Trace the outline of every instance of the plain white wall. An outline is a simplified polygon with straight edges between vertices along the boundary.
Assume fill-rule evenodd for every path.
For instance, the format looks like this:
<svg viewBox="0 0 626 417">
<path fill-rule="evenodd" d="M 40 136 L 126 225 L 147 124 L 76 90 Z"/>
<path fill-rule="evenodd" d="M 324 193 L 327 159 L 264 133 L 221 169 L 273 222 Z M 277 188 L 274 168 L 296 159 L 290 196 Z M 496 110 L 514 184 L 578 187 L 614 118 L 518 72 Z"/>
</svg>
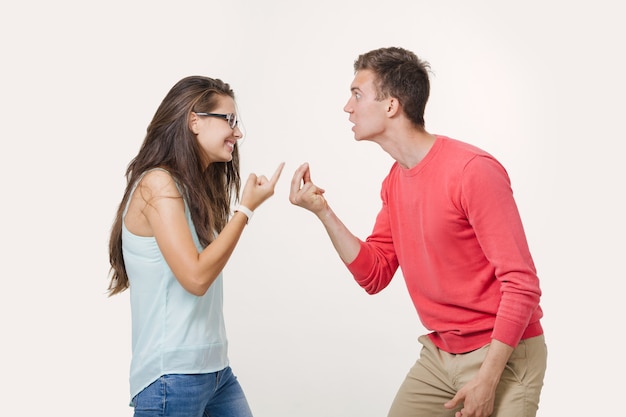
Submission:
<svg viewBox="0 0 626 417">
<path fill-rule="evenodd" d="M 199 74 L 222 78 L 234 87 L 248 136 L 242 148 L 242 173 L 271 174 L 281 160 L 287 163 L 274 197 L 259 209 L 225 271 L 225 298 L 231 362 L 257 417 L 384 417 L 399 383 L 418 355 L 417 337 L 423 332 L 399 275 L 380 295 L 369 296 L 352 281 L 315 216 L 287 202 L 292 171 L 303 161 L 311 162 L 313 180 L 325 189 L 329 203 L 355 234 L 365 238 L 379 208 L 379 187 L 392 159 L 374 144 L 354 142 L 343 106 L 349 95 L 353 61 L 360 53 L 383 46 L 404 46 L 430 62 L 434 73 L 426 120 L 428 130 L 477 144 L 498 157 L 509 171 L 542 284 L 549 363 L 539 416 L 619 414 L 625 368 L 620 352 L 626 314 L 620 290 L 624 280 L 624 162 L 622 157 L 625 81 L 623 13 L 619 1 L 423 1 L 323 0 L 310 4 L 287 1 L 78 2 L 41 0 L 0 6 L 2 160 L 3 189 L 0 222 L 3 281 L 0 302 L 3 414 L 30 417 L 50 412 L 68 416 L 132 416 L 127 403 L 130 332 L 128 294 L 106 298 L 109 229 L 124 186 L 124 168 L 137 151 L 151 117 L 169 88 L 183 76 Z"/>
</svg>

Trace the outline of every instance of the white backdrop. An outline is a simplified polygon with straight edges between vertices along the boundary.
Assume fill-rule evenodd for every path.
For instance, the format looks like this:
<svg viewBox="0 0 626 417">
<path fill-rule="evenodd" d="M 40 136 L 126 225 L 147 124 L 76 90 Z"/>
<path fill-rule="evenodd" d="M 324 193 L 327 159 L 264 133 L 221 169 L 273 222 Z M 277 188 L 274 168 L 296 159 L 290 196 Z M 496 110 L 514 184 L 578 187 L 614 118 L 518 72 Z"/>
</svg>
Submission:
<svg viewBox="0 0 626 417">
<path fill-rule="evenodd" d="M 315 216 L 288 203 L 289 182 L 294 171 L 304 160 L 311 163 L 314 181 L 324 188 L 332 207 L 357 236 L 367 236 L 379 207 L 379 187 L 392 159 L 374 144 L 354 142 L 343 106 L 349 95 L 353 61 L 360 53 L 383 46 L 403 46 L 430 62 L 433 70 L 431 98 L 426 113 L 427 130 L 477 144 L 498 157 L 509 172 L 542 284 L 549 363 L 539 416 L 621 414 L 625 367 L 621 353 L 626 312 L 619 287 L 624 281 L 624 164 L 622 158 L 625 82 L 623 13 L 619 1 L 426 1 L 322 0 L 308 6 L 286 0 L 266 1 L 94 2 L 37 0 L 0 5 L 2 178 L 1 232 L 3 279 L 0 301 L 2 380 L 1 415 L 130 416 L 127 379 L 130 356 L 129 294 L 106 298 L 109 228 L 124 187 L 124 169 L 137 151 L 153 113 L 170 87 L 183 76 L 198 74 L 221 78 L 233 85 L 248 135 L 242 149 L 242 173 L 271 174 L 281 161 L 287 162 L 274 197 L 259 208 L 225 271 L 225 298 L 231 362 L 257 417 L 384 417 L 399 383 L 418 355 L 417 337 L 423 332 L 399 275 L 380 295 L 369 296 L 352 281 Z"/>
</svg>

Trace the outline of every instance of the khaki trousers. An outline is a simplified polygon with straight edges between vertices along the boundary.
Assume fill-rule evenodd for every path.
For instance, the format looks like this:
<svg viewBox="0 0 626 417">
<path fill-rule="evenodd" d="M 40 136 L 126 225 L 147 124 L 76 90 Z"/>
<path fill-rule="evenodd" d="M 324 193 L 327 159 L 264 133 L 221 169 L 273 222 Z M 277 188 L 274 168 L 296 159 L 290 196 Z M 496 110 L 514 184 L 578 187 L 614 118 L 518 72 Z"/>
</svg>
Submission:
<svg viewBox="0 0 626 417">
<path fill-rule="evenodd" d="M 398 391 L 390 409 L 388 417 L 454 417 L 455 412 L 461 410 L 447 410 L 442 405 L 454 397 L 456 392 L 476 374 L 485 358 L 489 345 L 465 354 L 450 354 L 439 349 L 431 342 L 429 337 L 425 335 L 418 339 L 423 346 L 418 360 L 410 370 Z M 520 341 L 512 354 L 498 384 L 492 417 L 534 417 L 537 411 L 547 363 L 547 349 L 543 335 Z"/>
</svg>

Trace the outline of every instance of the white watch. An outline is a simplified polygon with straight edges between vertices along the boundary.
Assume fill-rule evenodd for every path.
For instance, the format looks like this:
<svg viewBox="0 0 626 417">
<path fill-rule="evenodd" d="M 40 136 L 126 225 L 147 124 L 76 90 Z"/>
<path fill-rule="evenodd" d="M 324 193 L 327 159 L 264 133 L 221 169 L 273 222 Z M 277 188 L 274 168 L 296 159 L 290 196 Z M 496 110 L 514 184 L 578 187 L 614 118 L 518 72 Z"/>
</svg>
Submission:
<svg viewBox="0 0 626 417">
<path fill-rule="evenodd" d="M 243 205 L 239 205 L 235 210 L 236 213 L 238 211 L 244 213 L 247 217 L 247 222 L 248 224 L 253 216 L 254 212 L 247 207 Z"/>
</svg>

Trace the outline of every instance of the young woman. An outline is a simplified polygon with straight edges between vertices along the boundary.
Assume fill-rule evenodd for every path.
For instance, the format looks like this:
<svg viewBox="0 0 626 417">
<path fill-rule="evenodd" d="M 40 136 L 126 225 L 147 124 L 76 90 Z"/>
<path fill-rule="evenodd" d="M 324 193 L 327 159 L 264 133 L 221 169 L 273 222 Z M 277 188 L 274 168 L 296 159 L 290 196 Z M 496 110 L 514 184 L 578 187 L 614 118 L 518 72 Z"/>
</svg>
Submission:
<svg viewBox="0 0 626 417">
<path fill-rule="evenodd" d="M 222 272 L 254 210 L 272 195 L 284 165 L 282 162 L 272 177 L 250 175 L 239 198 L 241 187 L 238 146 L 242 133 L 239 127 L 233 90 L 222 80 L 190 75 L 175 84 L 161 103 L 148 127 L 145 139 L 137 155 L 130 163 L 126 172 L 127 186 L 117 212 L 110 239 L 111 278 L 108 295 L 117 294 L 129 288 L 132 320 L 132 358 L 130 370 L 130 396 L 135 416 L 247 417 L 252 415 L 243 391 L 229 366 L 222 303 L 223 293 Z M 240 202 L 233 214 L 230 208 Z"/>
</svg>

